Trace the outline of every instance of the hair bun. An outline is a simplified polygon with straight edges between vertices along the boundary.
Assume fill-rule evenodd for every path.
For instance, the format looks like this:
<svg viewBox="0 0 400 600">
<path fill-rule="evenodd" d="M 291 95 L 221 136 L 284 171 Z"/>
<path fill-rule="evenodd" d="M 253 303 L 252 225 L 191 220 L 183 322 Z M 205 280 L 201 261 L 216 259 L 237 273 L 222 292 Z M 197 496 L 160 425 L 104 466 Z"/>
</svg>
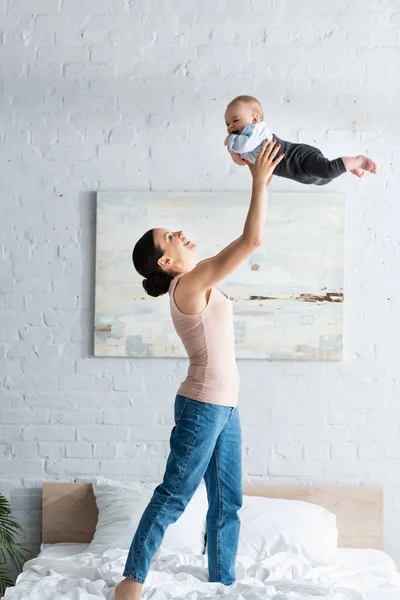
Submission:
<svg viewBox="0 0 400 600">
<path fill-rule="evenodd" d="M 169 289 L 171 278 L 168 274 L 162 274 L 160 275 L 154 275 L 143 280 L 142 285 L 146 292 L 151 296 L 156 297 L 165 294 Z"/>
</svg>

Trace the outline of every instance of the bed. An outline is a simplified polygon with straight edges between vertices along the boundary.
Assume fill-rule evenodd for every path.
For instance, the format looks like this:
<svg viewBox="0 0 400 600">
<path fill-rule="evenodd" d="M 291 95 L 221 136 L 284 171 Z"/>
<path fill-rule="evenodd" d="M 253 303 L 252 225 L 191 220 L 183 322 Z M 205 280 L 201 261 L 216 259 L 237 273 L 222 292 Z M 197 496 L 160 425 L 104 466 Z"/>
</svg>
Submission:
<svg viewBox="0 0 400 600">
<path fill-rule="evenodd" d="M 219 598 L 232 600 L 400 600 L 400 576 L 391 558 L 382 551 L 382 524 L 383 498 L 382 489 L 375 487 L 333 486 L 324 487 L 276 486 L 245 486 L 244 493 L 248 498 L 284 499 L 305 502 L 317 507 L 323 507 L 337 516 L 338 546 L 334 561 L 324 565 L 314 565 L 303 555 L 281 550 L 258 561 L 246 554 L 237 554 L 237 581 L 229 587 L 207 581 L 207 558 L 205 554 L 175 551 L 161 548 L 153 561 L 143 592 L 143 600 L 212 600 Z M 42 547 L 39 556 L 27 562 L 14 587 L 7 590 L 4 600 L 92 600 L 96 598 L 113 600 L 115 586 L 121 579 L 127 551 L 119 548 L 110 548 L 100 554 L 91 552 L 90 547 L 99 517 L 92 483 L 44 483 L 43 488 L 43 522 Z"/>
</svg>

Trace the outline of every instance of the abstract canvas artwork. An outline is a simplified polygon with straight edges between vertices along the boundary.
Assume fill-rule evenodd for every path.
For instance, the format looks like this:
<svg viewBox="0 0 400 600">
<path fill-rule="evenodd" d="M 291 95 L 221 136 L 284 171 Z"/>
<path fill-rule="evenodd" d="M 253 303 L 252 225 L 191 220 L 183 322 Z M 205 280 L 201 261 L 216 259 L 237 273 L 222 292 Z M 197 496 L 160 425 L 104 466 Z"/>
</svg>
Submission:
<svg viewBox="0 0 400 600">
<path fill-rule="evenodd" d="M 345 203 L 342 194 L 320 193 L 314 189 L 307 192 L 269 194 L 267 221 L 263 243 L 240 267 L 218 285 L 231 299 L 233 304 L 236 351 L 237 359 L 302 360 L 338 360 L 342 358 L 343 334 L 343 298 L 345 218 Z M 143 357 L 186 357 L 185 351 L 170 319 L 168 294 L 157 298 L 147 296 L 142 286 L 142 278 L 134 269 L 131 256 L 134 244 L 149 228 L 162 227 L 174 231 L 183 230 L 186 237 L 197 244 L 197 261 L 215 255 L 242 233 L 250 198 L 249 193 L 211 192 L 197 193 L 102 191 L 97 196 L 96 263 L 94 353 L 98 356 Z"/>
</svg>

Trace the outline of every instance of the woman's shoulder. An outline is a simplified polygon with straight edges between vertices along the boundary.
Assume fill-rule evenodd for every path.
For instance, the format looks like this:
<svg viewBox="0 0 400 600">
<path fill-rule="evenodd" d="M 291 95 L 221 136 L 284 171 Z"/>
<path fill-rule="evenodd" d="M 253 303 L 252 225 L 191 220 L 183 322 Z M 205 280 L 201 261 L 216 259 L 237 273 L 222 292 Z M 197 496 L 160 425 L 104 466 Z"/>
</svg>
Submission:
<svg viewBox="0 0 400 600">
<path fill-rule="evenodd" d="M 198 283 L 201 278 L 196 271 L 200 265 L 204 265 L 212 260 L 210 257 L 196 263 L 196 267 L 189 271 L 178 275 L 171 280 L 176 283 L 175 284 L 179 282 L 180 287 L 192 292 L 195 293 L 199 289 Z"/>
<path fill-rule="evenodd" d="M 169 291 L 168 289 L 170 295 L 171 293 L 171 292 L 175 287 L 179 280 L 182 275 L 179 275 L 172 277 L 170 282 Z"/>
<path fill-rule="evenodd" d="M 211 288 L 205 290 L 203 289 L 199 290 L 197 286 L 193 282 L 193 278 L 186 276 L 190 273 L 186 273 L 174 278 L 170 290 L 174 293 L 173 297 L 177 306 L 183 313 L 191 315 L 200 313 L 204 309 L 208 302 L 211 292 Z"/>
<path fill-rule="evenodd" d="M 189 272 L 181 274 L 176 275 L 172 280 L 170 289 L 175 286 L 179 285 L 180 290 L 184 290 L 188 293 L 195 290 L 195 278 L 193 277 L 193 273 Z"/>
</svg>

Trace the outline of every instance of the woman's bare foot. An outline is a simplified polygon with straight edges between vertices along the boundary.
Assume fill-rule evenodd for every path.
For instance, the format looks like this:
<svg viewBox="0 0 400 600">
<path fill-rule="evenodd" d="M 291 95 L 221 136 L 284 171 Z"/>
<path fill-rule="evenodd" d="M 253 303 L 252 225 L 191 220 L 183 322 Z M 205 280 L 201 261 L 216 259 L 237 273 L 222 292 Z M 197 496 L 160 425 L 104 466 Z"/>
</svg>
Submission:
<svg viewBox="0 0 400 600">
<path fill-rule="evenodd" d="M 140 600 L 141 592 L 143 585 L 137 582 L 127 578 L 123 580 L 116 586 L 115 591 L 114 600 Z"/>
<path fill-rule="evenodd" d="M 377 164 L 367 157 L 362 155 L 359 155 L 355 157 L 342 157 L 343 162 L 347 171 L 349 171 L 355 175 L 360 178 L 364 177 L 366 171 L 371 173 L 376 174 L 377 170 Z"/>
</svg>

